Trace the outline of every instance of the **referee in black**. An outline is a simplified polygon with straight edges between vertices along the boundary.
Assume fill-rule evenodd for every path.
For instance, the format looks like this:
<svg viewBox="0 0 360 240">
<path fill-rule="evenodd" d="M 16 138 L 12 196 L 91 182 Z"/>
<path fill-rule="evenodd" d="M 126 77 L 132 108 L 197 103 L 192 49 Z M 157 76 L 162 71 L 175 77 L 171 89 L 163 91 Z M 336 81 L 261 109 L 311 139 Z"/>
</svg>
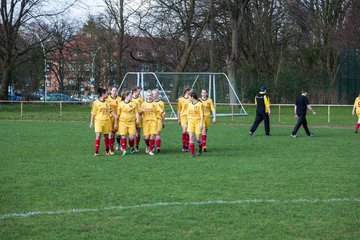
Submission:
<svg viewBox="0 0 360 240">
<path fill-rule="evenodd" d="M 297 135 L 296 135 L 300 127 L 303 126 L 305 131 L 308 136 L 313 136 L 313 135 L 309 130 L 307 124 L 306 114 L 308 109 L 313 115 L 316 115 L 316 113 L 312 108 L 309 103 L 308 95 L 308 91 L 304 89 L 304 90 L 301 91 L 302 94 L 296 98 L 296 102 L 294 108 L 295 118 L 297 118 L 298 119 L 296 124 L 290 136 L 296 138 Z"/>
<path fill-rule="evenodd" d="M 265 129 L 265 134 L 266 136 L 270 136 L 270 126 L 269 115 L 271 114 L 270 105 L 270 100 L 268 95 L 267 94 L 267 90 L 265 86 L 261 86 L 259 90 L 260 90 L 258 94 L 255 97 L 256 113 L 256 117 L 254 122 L 249 132 L 250 136 L 252 136 L 261 122 L 264 121 Z"/>
</svg>

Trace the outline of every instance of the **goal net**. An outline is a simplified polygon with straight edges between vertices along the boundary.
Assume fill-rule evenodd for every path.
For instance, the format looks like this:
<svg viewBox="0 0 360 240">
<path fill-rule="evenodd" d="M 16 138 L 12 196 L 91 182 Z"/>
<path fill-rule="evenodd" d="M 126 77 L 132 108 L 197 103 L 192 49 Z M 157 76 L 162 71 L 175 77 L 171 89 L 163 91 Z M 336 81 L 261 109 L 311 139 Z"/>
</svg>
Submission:
<svg viewBox="0 0 360 240">
<path fill-rule="evenodd" d="M 166 112 L 166 119 L 177 119 L 177 99 L 182 96 L 184 87 L 191 86 L 195 92 L 197 92 L 199 97 L 201 97 L 201 90 L 203 89 L 207 90 L 214 103 L 216 110 L 216 116 L 243 116 L 247 114 L 236 91 L 232 85 L 226 74 L 222 73 L 196 72 L 183 72 L 179 73 L 173 72 L 128 72 L 125 75 L 119 87 L 118 93 L 125 89 L 131 89 L 135 86 L 141 86 L 143 90 L 141 94 L 144 99 L 145 90 L 158 88 L 160 92 L 160 97 L 165 104 Z M 230 99 L 235 99 L 235 102 L 230 102 Z"/>
</svg>

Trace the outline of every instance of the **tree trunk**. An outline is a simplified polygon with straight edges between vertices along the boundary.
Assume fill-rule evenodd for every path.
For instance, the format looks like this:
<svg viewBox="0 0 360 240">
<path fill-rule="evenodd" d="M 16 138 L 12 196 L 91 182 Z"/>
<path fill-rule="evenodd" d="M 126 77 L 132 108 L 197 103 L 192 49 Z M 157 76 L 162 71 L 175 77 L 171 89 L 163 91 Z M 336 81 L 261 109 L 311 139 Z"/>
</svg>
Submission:
<svg viewBox="0 0 360 240">
<path fill-rule="evenodd" d="M 2 69 L 2 76 L 0 88 L 0 99 L 3 100 L 8 100 L 8 88 L 10 84 L 11 68 L 10 66 L 4 66 Z"/>
</svg>

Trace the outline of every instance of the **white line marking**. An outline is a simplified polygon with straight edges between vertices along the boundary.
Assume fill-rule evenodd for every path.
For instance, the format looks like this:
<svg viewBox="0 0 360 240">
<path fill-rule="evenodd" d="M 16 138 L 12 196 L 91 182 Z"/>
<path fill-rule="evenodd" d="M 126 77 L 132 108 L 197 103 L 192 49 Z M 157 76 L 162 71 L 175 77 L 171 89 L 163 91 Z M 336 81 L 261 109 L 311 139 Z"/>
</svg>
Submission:
<svg viewBox="0 0 360 240">
<path fill-rule="evenodd" d="M 124 206 L 115 206 L 99 208 L 70 209 L 70 210 L 44 211 L 33 211 L 22 213 L 11 213 L 0 216 L 0 219 L 14 218 L 19 217 L 29 217 L 39 215 L 54 215 L 76 213 L 96 212 L 110 210 L 121 210 L 141 208 L 145 208 L 167 206 L 182 206 L 201 205 L 224 204 L 256 204 L 267 203 L 271 204 L 290 203 L 325 203 L 344 202 L 348 202 L 355 203 L 360 202 L 360 198 L 341 198 L 319 199 L 302 199 L 286 200 L 282 200 L 268 199 L 270 200 L 262 199 L 249 199 L 228 201 L 226 200 L 214 200 L 195 202 L 166 202 L 148 203 L 136 205 Z"/>
</svg>

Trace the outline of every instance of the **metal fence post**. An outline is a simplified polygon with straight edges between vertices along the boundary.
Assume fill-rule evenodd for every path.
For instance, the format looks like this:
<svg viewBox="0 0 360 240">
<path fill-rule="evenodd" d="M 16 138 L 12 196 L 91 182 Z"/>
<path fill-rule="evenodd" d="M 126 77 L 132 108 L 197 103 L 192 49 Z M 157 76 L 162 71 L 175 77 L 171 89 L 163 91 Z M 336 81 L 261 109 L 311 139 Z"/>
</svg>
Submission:
<svg viewBox="0 0 360 240">
<path fill-rule="evenodd" d="M 279 122 L 281 122 L 281 106 L 279 103 L 278 117 Z"/>
<path fill-rule="evenodd" d="M 62 115 L 62 102 L 60 102 L 60 118 Z"/>
<path fill-rule="evenodd" d="M 330 105 L 328 105 L 328 123 L 330 123 Z"/>
<path fill-rule="evenodd" d="M 23 102 L 21 100 L 21 117 L 23 117 Z"/>
</svg>

